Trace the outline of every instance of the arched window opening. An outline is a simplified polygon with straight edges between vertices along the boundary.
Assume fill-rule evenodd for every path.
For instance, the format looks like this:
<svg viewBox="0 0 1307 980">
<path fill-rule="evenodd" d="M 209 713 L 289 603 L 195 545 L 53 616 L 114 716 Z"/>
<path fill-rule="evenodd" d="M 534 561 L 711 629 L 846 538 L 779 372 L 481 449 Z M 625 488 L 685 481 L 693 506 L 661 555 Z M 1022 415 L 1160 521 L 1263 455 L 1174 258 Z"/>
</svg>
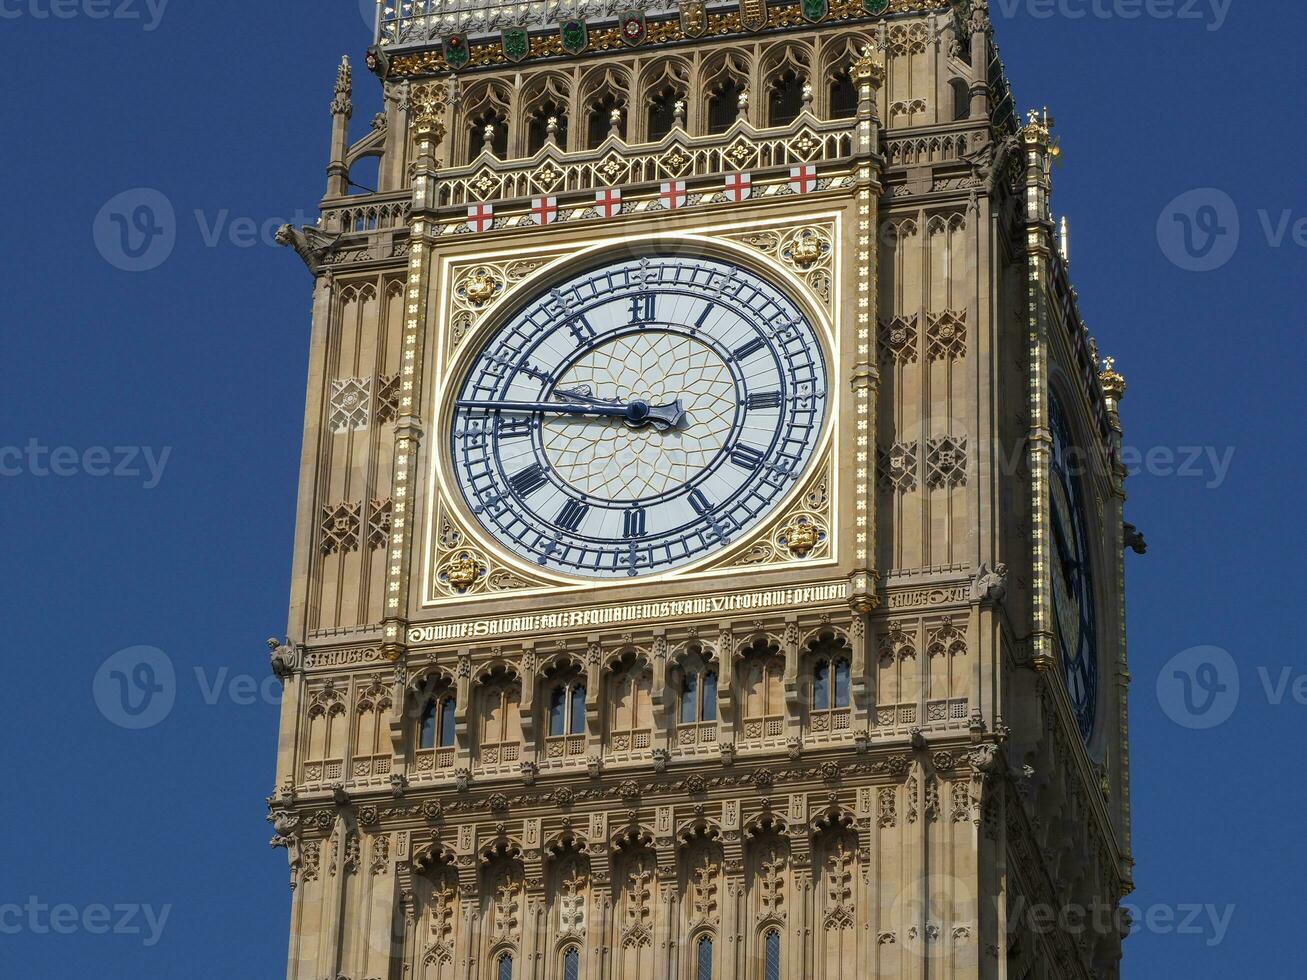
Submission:
<svg viewBox="0 0 1307 980">
<path fill-rule="evenodd" d="M 956 78 L 950 80 L 949 84 L 952 91 L 953 101 L 953 117 L 955 121 L 968 118 L 970 114 L 970 97 L 969 86 L 965 80 Z"/>
<path fill-rule="evenodd" d="M 586 687 L 578 680 L 556 686 L 551 693 L 549 712 L 549 733 L 551 737 L 557 737 L 583 734 L 585 729 L 586 699 Z"/>
<path fill-rule="evenodd" d="M 787 125 L 795 120 L 803 109 L 805 81 L 793 68 L 786 70 L 773 80 L 768 95 L 768 121 L 771 126 Z"/>
<path fill-rule="evenodd" d="M 566 148 L 567 121 L 564 105 L 549 98 L 541 103 L 531 112 L 528 123 L 528 155 L 533 154 L 542 148 L 551 139 L 561 148 Z"/>
<path fill-rule="evenodd" d="M 813 676 L 813 709 L 819 711 L 848 708 L 850 701 L 850 671 L 848 659 L 842 658 L 828 658 L 822 657 L 815 662 Z"/>
<path fill-rule="evenodd" d="M 779 930 L 771 930 L 766 934 L 764 944 L 764 980 L 780 980 L 781 974 L 781 938 Z"/>
<path fill-rule="evenodd" d="M 438 731 L 437 704 L 433 701 L 428 701 L 420 718 L 418 748 L 423 750 L 435 748 L 437 740 Z"/>
<path fill-rule="evenodd" d="M 713 955 L 714 949 L 712 937 L 704 936 L 698 940 L 696 954 L 696 980 L 712 980 L 713 974 Z"/>
<path fill-rule="evenodd" d="M 439 747 L 445 748 L 452 747 L 455 742 L 455 701 L 451 696 L 442 700 L 440 705 L 438 738 L 437 740 Z"/>
<path fill-rule="evenodd" d="M 504 953 L 498 958 L 497 980 L 512 980 L 513 976 L 513 956 L 509 953 Z"/>
<path fill-rule="evenodd" d="M 580 957 L 580 952 L 578 948 L 574 947 L 570 947 L 564 952 L 563 961 L 563 980 L 578 980 L 579 975 Z"/>
<path fill-rule="evenodd" d="M 666 86 L 653 94 L 649 100 L 647 120 L 647 138 L 652 142 L 660 140 L 668 134 L 676 123 L 677 103 L 683 101 L 685 93 L 672 86 Z"/>
<path fill-rule="evenodd" d="M 505 120 L 495 109 L 489 109 L 473 117 L 469 125 L 468 142 L 468 158 L 469 162 L 486 150 L 496 157 L 502 159 L 507 156 L 508 132 Z"/>
<path fill-rule="evenodd" d="M 741 107 L 740 103 L 744 90 L 742 84 L 731 77 L 727 77 L 714 85 L 710 90 L 707 103 L 708 113 L 708 133 L 713 134 L 722 133 L 729 129 L 739 118 Z"/>
<path fill-rule="evenodd" d="M 589 112 L 587 123 L 587 147 L 592 149 L 597 147 L 614 131 L 614 113 L 616 113 L 616 130 L 619 137 L 626 139 L 626 127 L 625 102 L 612 93 L 607 93 L 594 102 Z"/>
<path fill-rule="evenodd" d="M 680 724 L 693 724 L 703 722 L 715 722 L 717 718 L 717 674 L 715 670 L 707 668 L 695 669 L 687 666 L 683 673 L 681 691 Z"/>
<path fill-rule="evenodd" d="M 831 80 L 829 87 L 830 118 L 834 119 L 851 118 L 856 116 L 859 97 L 858 88 L 847 67 L 837 71 Z"/>
</svg>

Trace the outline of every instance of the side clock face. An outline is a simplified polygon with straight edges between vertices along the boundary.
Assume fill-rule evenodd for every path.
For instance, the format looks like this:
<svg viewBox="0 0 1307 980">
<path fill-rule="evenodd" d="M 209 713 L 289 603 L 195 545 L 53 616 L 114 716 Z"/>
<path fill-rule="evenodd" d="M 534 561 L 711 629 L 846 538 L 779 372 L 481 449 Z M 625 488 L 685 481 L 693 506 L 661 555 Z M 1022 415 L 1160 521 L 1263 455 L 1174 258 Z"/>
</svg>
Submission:
<svg viewBox="0 0 1307 980">
<path fill-rule="evenodd" d="M 546 569 L 579 577 L 618 578 L 659 573 L 692 563 L 739 540 L 785 497 L 812 461 L 827 411 L 827 369 L 819 338 L 798 305 L 763 277 L 729 262 L 680 254 L 652 254 L 613 262 L 571 278 L 536 296 L 485 341 L 456 389 L 449 439 L 452 472 L 468 507 L 487 532 L 507 550 Z"/>
<path fill-rule="evenodd" d="M 1050 401 L 1053 439 L 1053 454 L 1051 470 L 1051 509 L 1054 550 L 1051 570 L 1055 631 L 1070 696 L 1082 737 L 1088 742 L 1094 731 L 1098 689 L 1095 596 L 1084 499 L 1067 418 L 1059 402 L 1053 397 Z"/>
</svg>

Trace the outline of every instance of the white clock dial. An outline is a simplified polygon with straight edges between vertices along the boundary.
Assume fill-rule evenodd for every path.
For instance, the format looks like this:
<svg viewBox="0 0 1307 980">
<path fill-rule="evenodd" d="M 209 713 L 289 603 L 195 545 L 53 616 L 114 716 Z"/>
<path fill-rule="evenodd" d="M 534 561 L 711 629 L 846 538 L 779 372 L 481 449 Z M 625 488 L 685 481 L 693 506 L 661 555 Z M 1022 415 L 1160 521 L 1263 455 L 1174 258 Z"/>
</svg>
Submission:
<svg viewBox="0 0 1307 980">
<path fill-rule="evenodd" d="M 695 562 L 743 537 L 785 497 L 810 463 L 826 418 L 827 378 L 825 358 L 814 328 L 797 304 L 765 278 L 728 262 L 679 254 L 652 254 L 611 263 L 574 277 L 537 296 L 485 341 L 456 390 L 450 430 L 451 467 L 465 502 L 485 530 L 510 552 L 553 571 L 590 578 L 614 578 L 656 573 Z"/>
</svg>

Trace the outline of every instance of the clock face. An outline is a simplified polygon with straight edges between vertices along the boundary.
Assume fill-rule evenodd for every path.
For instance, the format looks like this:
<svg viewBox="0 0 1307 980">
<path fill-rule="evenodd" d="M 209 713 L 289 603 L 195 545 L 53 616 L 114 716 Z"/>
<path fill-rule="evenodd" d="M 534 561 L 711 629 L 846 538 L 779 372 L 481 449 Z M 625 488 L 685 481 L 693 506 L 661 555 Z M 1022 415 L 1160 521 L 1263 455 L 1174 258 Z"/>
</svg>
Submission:
<svg viewBox="0 0 1307 980">
<path fill-rule="evenodd" d="M 798 305 L 765 278 L 725 261 L 680 254 L 652 254 L 610 262 L 539 293 L 484 342 L 456 389 L 449 439 L 452 471 L 468 508 L 492 538 L 520 557 L 552 571 L 587 578 L 618 578 L 658 573 L 695 562 L 739 540 L 782 501 L 811 462 L 827 412 L 827 369 L 819 338 Z"/>
<path fill-rule="evenodd" d="M 1098 689 L 1095 596 L 1082 484 L 1078 470 L 1083 463 L 1083 456 L 1077 460 L 1065 412 L 1056 398 L 1050 398 L 1053 439 L 1053 454 L 1051 470 L 1051 510 L 1054 547 L 1051 572 L 1055 633 L 1070 696 L 1082 737 L 1088 742 L 1094 731 Z"/>
</svg>

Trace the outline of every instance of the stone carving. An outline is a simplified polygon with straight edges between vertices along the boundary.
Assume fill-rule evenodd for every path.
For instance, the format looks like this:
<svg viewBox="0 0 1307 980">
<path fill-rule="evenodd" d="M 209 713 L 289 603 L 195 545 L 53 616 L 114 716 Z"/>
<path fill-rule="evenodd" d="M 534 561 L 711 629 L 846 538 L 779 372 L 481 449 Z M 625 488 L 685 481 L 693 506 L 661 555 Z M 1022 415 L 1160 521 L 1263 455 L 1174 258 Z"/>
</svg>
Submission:
<svg viewBox="0 0 1307 980">
<path fill-rule="evenodd" d="M 968 441 L 966 437 L 945 436 L 927 441 L 927 484 L 930 489 L 952 488 L 958 486 L 965 486 L 967 481 L 967 461 Z"/>
<path fill-rule="evenodd" d="M 973 581 L 971 592 L 971 601 L 1001 603 L 1006 595 L 1008 572 L 1006 564 L 985 562 L 981 565 Z"/>
<path fill-rule="evenodd" d="M 902 494 L 915 490 L 917 486 L 917 467 L 918 445 L 917 441 L 897 441 L 887 449 L 877 449 L 877 476 L 882 488 Z"/>
<path fill-rule="evenodd" d="M 359 429 L 365 429 L 369 426 L 373 396 L 373 378 L 346 378 L 332 381 L 330 403 L 331 411 L 328 423 L 333 432 L 343 433 Z"/>
<path fill-rule="evenodd" d="M 342 502 L 338 504 L 323 506 L 321 513 L 321 551 L 327 555 L 341 552 L 351 552 L 358 549 L 360 533 L 360 518 L 361 502 Z"/>
</svg>

